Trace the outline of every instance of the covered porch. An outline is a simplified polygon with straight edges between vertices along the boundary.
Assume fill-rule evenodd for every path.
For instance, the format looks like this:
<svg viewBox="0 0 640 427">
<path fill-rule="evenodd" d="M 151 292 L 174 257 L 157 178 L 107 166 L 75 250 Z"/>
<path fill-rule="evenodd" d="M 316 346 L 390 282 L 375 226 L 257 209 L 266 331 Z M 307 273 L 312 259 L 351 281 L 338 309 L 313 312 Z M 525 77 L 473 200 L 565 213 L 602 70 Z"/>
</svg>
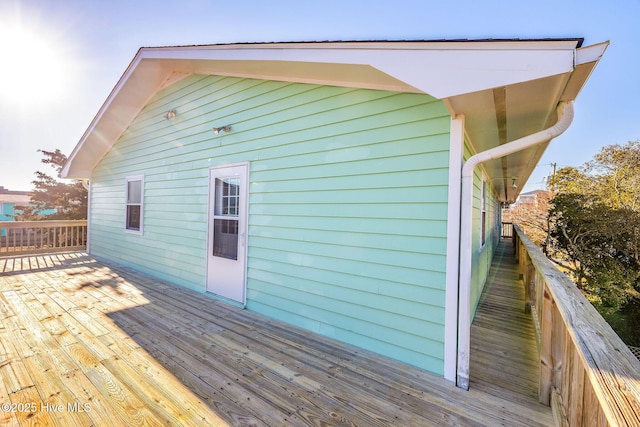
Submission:
<svg viewBox="0 0 640 427">
<path fill-rule="evenodd" d="M 551 408 L 538 402 L 539 363 L 531 317 L 522 313 L 526 301 L 509 240 L 501 242 L 472 333 L 471 390 L 464 391 L 440 377 L 378 355 L 224 304 L 202 295 L 118 266 L 101 262 L 82 252 L 15 256 L 0 259 L 0 402 L 10 402 L 0 413 L 0 425 L 214 425 L 227 426 L 335 425 L 382 426 L 476 425 L 540 426 L 553 424 Z"/>
</svg>

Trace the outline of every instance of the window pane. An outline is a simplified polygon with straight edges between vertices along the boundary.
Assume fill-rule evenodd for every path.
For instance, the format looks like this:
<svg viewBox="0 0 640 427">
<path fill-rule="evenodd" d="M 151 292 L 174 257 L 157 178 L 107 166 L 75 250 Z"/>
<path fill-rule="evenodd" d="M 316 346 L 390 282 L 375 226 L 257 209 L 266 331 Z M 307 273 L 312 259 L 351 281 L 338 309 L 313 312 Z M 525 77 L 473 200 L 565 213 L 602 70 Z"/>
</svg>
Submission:
<svg viewBox="0 0 640 427">
<path fill-rule="evenodd" d="M 127 181 L 127 203 L 132 203 L 141 204 L 141 181 L 138 180 L 134 181 Z"/>
<path fill-rule="evenodd" d="M 238 248 L 238 220 L 216 219 L 214 221 L 213 252 L 213 256 L 236 260 L 237 260 Z"/>
<path fill-rule="evenodd" d="M 482 246 L 484 246 L 486 242 L 486 212 L 483 211 L 481 215 L 481 240 Z"/>
<path fill-rule="evenodd" d="M 133 230 L 140 230 L 140 219 L 141 207 L 138 205 L 127 205 L 127 221 L 126 228 Z"/>
<path fill-rule="evenodd" d="M 226 216 L 238 216 L 239 212 L 238 208 L 239 202 L 239 178 L 235 177 L 229 177 L 225 178 L 216 178 L 215 191 L 216 198 L 215 215 Z"/>
</svg>

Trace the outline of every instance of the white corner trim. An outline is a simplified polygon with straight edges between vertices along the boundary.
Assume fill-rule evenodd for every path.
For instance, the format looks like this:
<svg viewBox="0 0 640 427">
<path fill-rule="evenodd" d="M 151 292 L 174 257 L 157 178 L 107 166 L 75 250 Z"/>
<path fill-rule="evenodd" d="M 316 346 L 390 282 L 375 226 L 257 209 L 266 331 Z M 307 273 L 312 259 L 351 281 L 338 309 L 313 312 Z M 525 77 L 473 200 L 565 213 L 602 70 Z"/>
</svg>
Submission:
<svg viewBox="0 0 640 427">
<path fill-rule="evenodd" d="M 87 254 L 91 254 L 91 241 L 92 237 L 91 228 L 91 217 L 92 209 L 91 211 L 92 204 L 91 200 L 93 195 L 93 190 L 92 192 L 93 184 L 93 179 L 89 179 L 91 180 L 87 180 L 87 229 L 86 250 Z"/>
<path fill-rule="evenodd" d="M 444 378 L 452 382 L 456 381 L 457 362 L 458 296 L 460 218 L 461 174 L 463 161 L 464 139 L 464 115 L 459 115 L 451 118 L 450 127 L 449 172 L 447 234 L 445 314 L 444 343 Z"/>
</svg>

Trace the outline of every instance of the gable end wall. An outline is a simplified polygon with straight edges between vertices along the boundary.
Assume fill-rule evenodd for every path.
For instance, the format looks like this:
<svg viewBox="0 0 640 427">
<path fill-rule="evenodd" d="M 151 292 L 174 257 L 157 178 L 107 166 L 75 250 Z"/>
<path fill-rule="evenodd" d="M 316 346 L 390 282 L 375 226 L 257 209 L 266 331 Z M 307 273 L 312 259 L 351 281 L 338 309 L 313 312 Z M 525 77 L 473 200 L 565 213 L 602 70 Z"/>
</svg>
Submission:
<svg viewBox="0 0 640 427">
<path fill-rule="evenodd" d="M 199 291 L 205 292 L 207 232 L 208 181 L 209 167 L 250 161 L 247 309 L 443 374 L 443 358 L 449 135 L 450 117 L 443 103 L 424 95 L 211 76 L 192 76 L 155 95 L 93 172 L 91 187 L 91 253 Z M 135 235 L 124 232 L 125 176 L 144 174 L 144 235 Z M 211 128 L 232 125 L 232 133 L 215 136 Z M 165 112 L 176 109 L 177 116 L 170 120 L 164 119 Z"/>
</svg>

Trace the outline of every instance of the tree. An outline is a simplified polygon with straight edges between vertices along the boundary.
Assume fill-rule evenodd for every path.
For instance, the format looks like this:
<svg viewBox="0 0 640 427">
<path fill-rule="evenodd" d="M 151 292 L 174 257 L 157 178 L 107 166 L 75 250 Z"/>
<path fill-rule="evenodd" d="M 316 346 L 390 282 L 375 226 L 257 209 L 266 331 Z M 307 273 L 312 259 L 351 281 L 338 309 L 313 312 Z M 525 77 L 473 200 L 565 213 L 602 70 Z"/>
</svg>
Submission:
<svg viewBox="0 0 640 427">
<path fill-rule="evenodd" d="M 621 145 L 605 146 L 592 160 L 579 168 L 562 168 L 550 183 L 557 192 L 551 201 L 551 208 L 549 212 L 550 235 L 554 251 L 551 255 L 554 260 L 568 271 L 577 285 L 626 342 L 640 345 L 640 331 L 629 329 L 628 324 L 640 325 L 640 140 Z"/>
<path fill-rule="evenodd" d="M 547 245 L 548 233 L 548 213 L 550 206 L 549 202 L 553 192 L 543 190 L 539 190 L 532 194 L 531 200 L 523 199 L 522 194 L 519 201 L 510 207 L 509 212 L 510 217 L 515 219 L 518 226 L 535 244 L 545 249 Z"/>
<path fill-rule="evenodd" d="M 613 145 L 605 147 L 595 156 L 593 161 L 587 163 L 585 170 L 593 175 L 598 185 L 595 192 L 613 208 L 624 208 L 636 212 L 640 209 L 640 140 L 632 142 L 628 142 L 625 146 Z"/>
<path fill-rule="evenodd" d="M 42 171 L 38 171 L 34 173 L 38 179 L 32 181 L 35 189 L 31 194 L 30 204 L 26 206 L 16 206 L 15 208 L 19 213 L 13 217 L 17 220 L 58 220 L 87 219 L 87 192 L 81 181 L 74 180 L 69 183 L 62 182 Z M 40 161 L 54 168 L 59 175 L 67 159 L 65 155 L 58 149 L 52 152 L 43 150 L 39 150 L 45 157 Z"/>
</svg>

